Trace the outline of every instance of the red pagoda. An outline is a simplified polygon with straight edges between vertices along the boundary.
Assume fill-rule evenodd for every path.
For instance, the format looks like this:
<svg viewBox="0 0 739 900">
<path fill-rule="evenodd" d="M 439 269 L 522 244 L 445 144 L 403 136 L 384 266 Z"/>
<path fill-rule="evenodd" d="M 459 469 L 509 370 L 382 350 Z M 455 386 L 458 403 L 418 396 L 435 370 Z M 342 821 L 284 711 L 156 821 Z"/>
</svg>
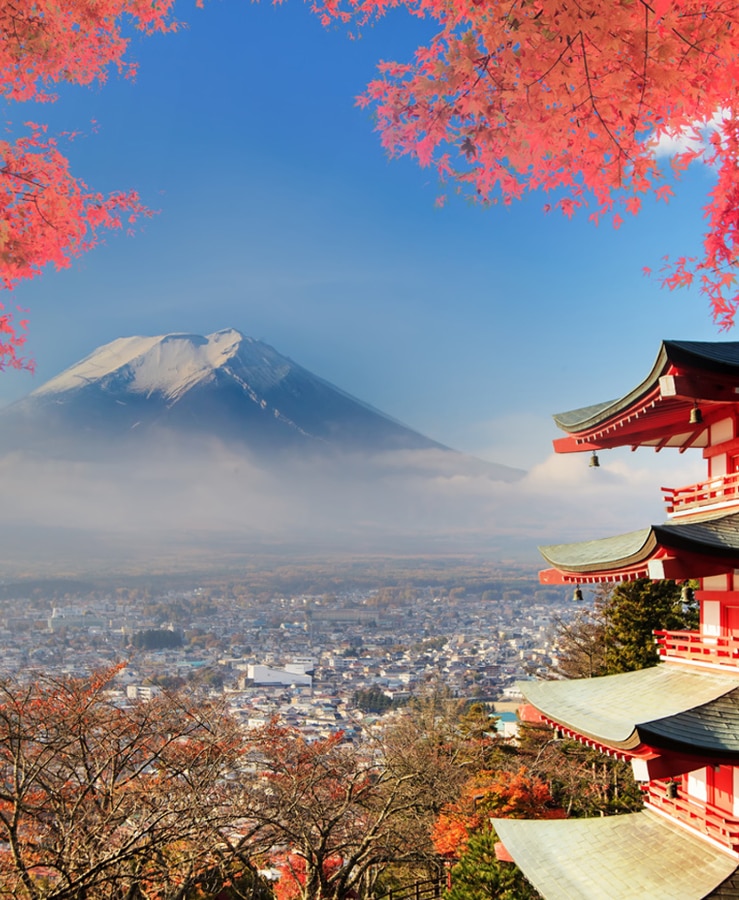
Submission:
<svg viewBox="0 0 739 900">
<path fill-rule="evenodd" d="M 696 632 L 657 632 L 660 665 L 644 670 L 590 679 L 525 683 L 520 686 L 528 703 L 559 733 L 632 764 L 636 779 L 644 783 L 645 806 L 639 813 L 595 819 L 549 820 L 495 820 L 495 827 L 507 852 L 546 900 L 686 900 L 739 898 L 739 342 L 665 342 L 647 379 L 621 398 L 555 416 L 556 423 L 567 435 L 554 442 L 556 452 L 593 452 L 615 447 L 701 448 L 708 467 L 705 481 L 684 487 L 663 489 L 669 521 L 616 537 L 540 548 L 550 567 L 540 574 L 542 583 L 579 585 L 649 579 L 699 580 L 700 626 Z"/>
</svg>

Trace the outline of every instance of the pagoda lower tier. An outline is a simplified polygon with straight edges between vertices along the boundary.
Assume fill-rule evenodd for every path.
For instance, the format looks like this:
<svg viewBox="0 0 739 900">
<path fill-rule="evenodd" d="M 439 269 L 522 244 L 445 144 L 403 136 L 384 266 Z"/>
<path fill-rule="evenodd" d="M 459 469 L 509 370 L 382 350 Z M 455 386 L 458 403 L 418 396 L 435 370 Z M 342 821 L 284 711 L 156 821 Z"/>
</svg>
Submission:
<svg viewBox="0 0 739 900">
<path fill-rule="evenodd" d="M 614 675 L 565 681 L 523 682 L 518 684 L 527 702 L 537 711 L 539 718 L 563 734 L 615 757 L 631 761 L 637 781 L 671 777 L 709 765 L 739 765 L 739 669 L 734 672 L 705 671 L 678 663 L 664 663 L 655 667 Z"/>
<path fill-rule="evenodd" d="M 540 551 L 552 567 L 541 573 L 542 583 L 577 584 L 629 581 L 644 577 L 699 578 L 700 628 L 694 632 L 663 632 L 657 637 L 662 663 L 649 669 L 589 679 L 520 683 L 526 703 L 524 719 L 548 723 L 560 735 L 631 763 L 636 778 L 644 784 L 645 808 L 642 813 L 595 820 L 523 821 L 494 823 L 504 846 L 502 858 L 512 858 L 547 900 L 578 898 L 620 900 L 636 897 L 695 900 L 739 897 L 739 582 L 739 513 L 698 516 L 607 539 L 543 547 Z"/>
<path fill-rule="evenodd" d="M 597 678 L 569 681 L 523 682 L 519 686 L 528 704 L 522 717 L 528 722 L 539 721 L 551 725 L 559 735 L 571 738 L 612 757 L 631 762 L 636 779 L 645 783 L 645 806 L 687 829 L 694 839 L 719 847 L 739 864 L 739 673 L 708 672 L 678 663 L 664 663 L 648 669 Z M 500 833 L 506 849 L 529 876 L 513 845 Z M 628 892 L 607 895 L 615 898 L 639 896 Z"/>
<path fill-rule="evenodd" d="M 548 723 L 560 736 L 573 739 L 612 757 L 631 762 L 637 780 L 644 782 L 645 808 L 641 813 L 594 819 L 566 820 L 494 820 L 501 843 L 500 859 L 512 859 L 547 900 L 632 900 L 636 897 L 654 900 L 738 900 L 739 890 L 739 668 L 710 670 L 677 660 L 642 670 L 589 679 L 519 683 L 527 704 L 522 710 L 522 720 Z"/>
<path fill-rule="evenodd" d="M 499 837 L 526 877 L 547 900 L 698 900 L 735 900 L 739 895 L 739 876 L 737 872 L 737 858 L 652 810 L 648 809 L 638 813 L 594 819 L 536 820 L 493 819 L 493 824 Z"/>
</svg>

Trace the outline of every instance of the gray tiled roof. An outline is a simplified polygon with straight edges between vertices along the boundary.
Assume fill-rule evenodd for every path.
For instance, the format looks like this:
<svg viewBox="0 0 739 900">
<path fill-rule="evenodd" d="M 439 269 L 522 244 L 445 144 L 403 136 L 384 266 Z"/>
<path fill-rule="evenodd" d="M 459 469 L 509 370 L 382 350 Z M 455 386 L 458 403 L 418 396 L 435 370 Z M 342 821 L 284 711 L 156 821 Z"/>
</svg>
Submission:
<svg viewBox="0 0 739 900">
<path fill-rule="evenodd" d="M 697 747 L 704 751 L 735 756 L 739 753 L 739 687 L 722 696 L 703 705 L 666 719 L 639 725 L 638 730 L 640 735 L 645 742 L 657 746 L 669 745 L 689 752 Z"/>
<path fill-rule="evenodd" d="M 690 900 L 702 900 L 737 869 L 737 859 L 690 832 L 647 810 L 639 813 L 594 819 L 544 820 L 493 820 L 493 824 L 504 845 L 528 879 L 546 900 Z"/>
<path fill-rule="evenodd" d="M 739 513 L 714 513 L 702 520 L 687 522 L 669 522 L 614 537 L 568 544 L 550 545 L 538 548 L 542 555 L 554 567 L 567 572 L 587 574 L 605 569 L 613 569 L 646 562 L 659 546 L 717 557 L 731 558 L 736 557 L 739 565 Z"/>
<path fill-rule="evenodd" d="M 604 417 L 602 415 L 612 407 L 617 409 L 620 401 L 615 399 L 560 413 L 554 414 L 553 418 L 555 422 L 562 430 L 575 432 L 582 429 L 582 423 L 587 423 L 591 421 L 597 421 Z"/>
<path fill-rule="evenodd" d="M 651 527 L 634 532 L 607 538 L 568 544 L 551 545 L 539 547 L 539 551 L 550 564 L 565 571 L 585 573 L 603 568 L 614 568 L 616 564 L 647 559 L 656 547 Z"/>
<path fill-rule="evenodd" d="M 517 685 L 527 700 L 548 718 L 577 733 L 605 745 L 626 750 L 633 749 L 643 742 L 657 747 L 676 744 L 687 744 L 704 751 L 739 754 L 739 684 L 739 671 L 735 674 L 698 670 L 664 663 L 657 666 L 633 672 L 588 679 L 560 681 L 522 682 Z"/>
<path fill-rule="evenodd" d="M 719 342 L 663 341 L 655 362 L 648 376 L 636 387 L 621 398 L 592 405 L 554 415 L 555 423 L 564 431 L 574 433 L 588 429 L 625 409 L 656 387 L 660 376 L 666 373 L 671 363 L 685 367 L 739 377 L 739 342 Z"/>
<path fill-rule="evenodd" d="M 670 522 L 652 528 L 657 542 L 672 548 L 695 550 L 713 555 L 734 555 L 739 549 L 739 513 L 715 516 L 703 520 L 688 523 Z"/>
<path fill-rule="evenodd" d="M 668 340 L 663 342 L 667 356 L 672 362 L 684 366 L 729 374 L 739 370 L 739 341 L 713 341 L 709 342 L 693 341 L 672 341 Z"/>
</svg>

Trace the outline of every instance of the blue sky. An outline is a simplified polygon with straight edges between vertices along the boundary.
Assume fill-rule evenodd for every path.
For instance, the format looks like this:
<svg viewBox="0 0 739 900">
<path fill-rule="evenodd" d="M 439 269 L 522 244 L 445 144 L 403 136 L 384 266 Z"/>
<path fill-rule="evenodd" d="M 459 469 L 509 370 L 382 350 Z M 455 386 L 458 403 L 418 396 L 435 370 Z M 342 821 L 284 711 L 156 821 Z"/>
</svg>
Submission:
<svg viewBox="0 0 739 900">
<path fill-rule="evenodd" d="M 700 205 L 711 180 L 705 171 L 692 171 L 670 205 L 649 206 L 638 220 L 629 218 L 619 231 L 542 212 L 546 197 L 534 195 L 509 208 L 482 209 L 454 196 L 442 210 L 434 205 L 440 189 L 434 174 L 407 160 L 387 160 L 369 114 L 353 104 L 380 59 L 408 59 L 430 29 L 398 12 L 352 41 L 341 28 L 326 30 L 301 2 L 276 6 L 223 0 L 177 10 L 190 27 L 172 35 L 133 39 L 131 54 L 141 67 L 135 83 L 112 76 L 104 87 L 64 87 L 57 105 L 28 109 L 6 108 L 6 119 L 48 121 L 52 130 L 99 129 L 69 147 L 75 172 L 97 190 L 136 189 L 148 205 L 161 211 L 135 237 L 115 236 L 63 272 L 50 271 L 4 299 L 30 308 L 29 350 L 37 362 L 37 375 L 4 373 L 0 377 L 0 404 L 19 397 L 105 342 L 120 336 L 185 331 L 206 333 L 230 326 L 262 339 L 316 373 L 439 441 L 498 462 L 528 467 L 546 459 L 555 433 L 549 414 L 622 394 L 648 372 L 662 338 L 710 340 L 719 336 L 698 293 L 668 293 L 642 274 L 643 265 L 658 268 L 662 255 L 697 251 L 701 230 Z"/>
</svg>

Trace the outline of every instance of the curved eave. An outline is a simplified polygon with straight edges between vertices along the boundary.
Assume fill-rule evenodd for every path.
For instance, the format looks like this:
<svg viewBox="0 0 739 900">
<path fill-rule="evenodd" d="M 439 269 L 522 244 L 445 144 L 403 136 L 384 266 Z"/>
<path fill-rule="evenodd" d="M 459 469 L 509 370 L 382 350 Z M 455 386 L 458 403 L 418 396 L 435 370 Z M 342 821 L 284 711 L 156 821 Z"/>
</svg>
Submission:
<svg viewBox="0 0 739 900">
<path fill-rule="evenodd" d="M 739 398 L 739 342 L 685 342 L 665 341 L 661 345 L 657 358 L 647 378 L 624 397 L 554 415 L 554 421 L 568 436 L 554 441 L 556 452 L 578 452 L 626 445 L 681 448 L 706 446 L 707 440 L 706 420 L 721 417 L 726 403 L 735 404 Z M 704 423 L 689 424 L 690 409 L 697 402 L 704 403 Z"/>
<path fill-rule="evenodd" d="M 538 549 L 552 568 L 539 574 L 543 584 L 597 581 L 623 581 L 645 576 L 671 578 L 703 577 L 739 566 L 739 513 L 730 513 L 690 522 L 672 522 L 609 538 L 575 543 L 543 546 Z"/>
<path fill-rule="evenodd" d="M 505 848 L 528 879 L 546 900 L 632 900 L 637 897 L 659 900 L 700 900 L 707 897 L 732 875 L 737 867 L 737 858 L 651 811 L 646 811 L 624 815 L 590 819 L 538 820 L 493 819 L 493 825 Z"/>
<path fill-rule="evenodd" d="M 596 573 L 605 570 L 611 571 L 623 568 L 629 568 L 647 561 L 656 551 L 658 546 L 653 528 L 648 528 L 613 537 L 583 542 L 543 546 L 538 549 L 547 562 L 559 571 L 576 574 Z"/>
<path fill-rule="evenodd" d="M 588 431 L 631 408 L 636 406 L 658 387 L 659 379 L 667 370 L 669 363 L 667 348 L 669 342 L 662 342 L 654 364 L 648 376 L 638 385 L 622 397 L 576 409 L 554 414 L 553 418 L 558 427 L 571 434 Z"/>
<path fill-rule="evenodd" d="M 662 664 L 648 669 L 595 678 L 562 681 L 522 682 L 517 685 L 525 698 L 545 719 L 579 739 L 616 751 L 634 754 L 646 746 L 664 749 L 692 747 L 692 752 L 703 752 L 724 757 L 739 757 L 739 675 L 691 670 L 685 667 Z"/>
<path fill-rule="evenodd" d="M 658 451 L 667 448 L 678 449 L 681 453 L 691 448 L 703 448 L 708 446 L 708 425 L 726 416 L 725 404 L 701 405 L 704 420 L 696 426 L 689 425 L 690 411 L 695 402 L 691 399 L 669 400 L 654 397 L 647 405 L 628 411 L 592 429 L 553 440 L 553 447 L 556 453 L 571 453 L 612 449 L 625 446 L 636 447 L 651 447 Z"/>
</svg>

